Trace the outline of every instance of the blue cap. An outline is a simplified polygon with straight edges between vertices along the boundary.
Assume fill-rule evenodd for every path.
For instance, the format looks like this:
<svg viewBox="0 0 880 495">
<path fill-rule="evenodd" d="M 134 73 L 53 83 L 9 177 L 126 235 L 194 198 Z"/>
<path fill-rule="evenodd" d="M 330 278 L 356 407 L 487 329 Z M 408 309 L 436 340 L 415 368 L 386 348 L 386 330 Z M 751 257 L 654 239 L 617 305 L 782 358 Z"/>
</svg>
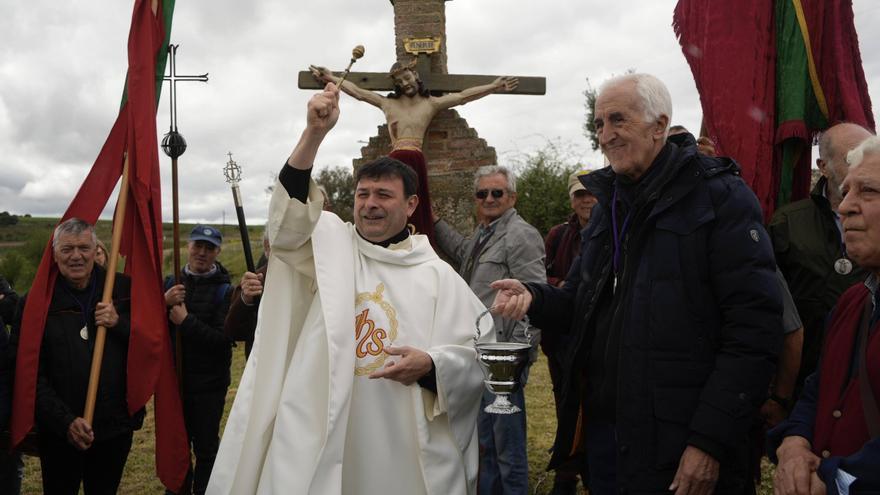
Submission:
<svg viewBox="0 0 880 495">
<path fill-rule="evenodd" d="M 209 242 L 218 247 L 222 245 L 222 236 L 221 232 L 212 226 L 204 225 L 197 225 L 191 232 L 189 238 L 190 241 L 204 241 Z"/>
</svg>

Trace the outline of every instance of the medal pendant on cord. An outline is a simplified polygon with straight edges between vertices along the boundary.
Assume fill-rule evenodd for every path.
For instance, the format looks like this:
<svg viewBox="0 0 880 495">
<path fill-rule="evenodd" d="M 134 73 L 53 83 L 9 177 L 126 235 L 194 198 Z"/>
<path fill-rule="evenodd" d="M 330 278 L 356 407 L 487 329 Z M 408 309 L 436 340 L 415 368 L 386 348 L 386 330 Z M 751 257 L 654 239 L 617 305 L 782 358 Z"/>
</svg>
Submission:
<svg viewBox="0 0 880 495">
<path fill-rule="evenodd" d="M 850 274 L 853 268 L 853 264 L 849 259 L 845 258 L 841 258 L 836 260 L 834 264 L 834 268 L 837 273 L 841 275 L 846 275 Z"/>
<path fill-rule="evenodd" d="M 80 336 L 83 340 L 87 341 L 88 339 L 88 331 L 87 326 L 83 326 L 80 331 Z"/>
</svg>

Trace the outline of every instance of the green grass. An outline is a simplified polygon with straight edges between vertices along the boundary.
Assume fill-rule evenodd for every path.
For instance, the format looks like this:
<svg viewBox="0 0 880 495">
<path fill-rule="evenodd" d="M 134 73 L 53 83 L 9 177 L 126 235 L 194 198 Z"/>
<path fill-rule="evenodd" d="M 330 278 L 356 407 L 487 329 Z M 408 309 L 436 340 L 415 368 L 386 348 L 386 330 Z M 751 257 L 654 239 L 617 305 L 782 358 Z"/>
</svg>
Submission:
<svg viewBox="0 0 880 495">
<path fill-rule="evenodd" d="M 537 494 L 548 494 L 552 487 L 553 475 L 544 471 L 549 459 L 548 449 L 552 446 L 556 427 L 555 410 L 552 397 L 552 387 L 543 355 L 532 369 L 526 391 L 528 431 L 528 454 L 530 469 L 530 480 L 531 492 Z M 135 433 L 134 442 L 128 459 L 120 488 L 118 493 L 137 495 L 148 493 L 162 493 L 163 488 L 155 474 L 155 464 L 153 451 L 154 439 L 154 431 L 152 407 L 148 406 L 147 415 L 143 429 Z M 232 384 L 229 390 L 223 420 L 224 425 L 233 401 L 244 365 L 243 345 L 234 349 L 232 369 Z M 37 458 L 26 457 L 25 478 L 22 494 L 41 494 L 41 483 L 39 462 Z M 772 494 L 772 469 L 765 460 L 763 482 L 759 493 L 763 495 Z"/>
</svg>

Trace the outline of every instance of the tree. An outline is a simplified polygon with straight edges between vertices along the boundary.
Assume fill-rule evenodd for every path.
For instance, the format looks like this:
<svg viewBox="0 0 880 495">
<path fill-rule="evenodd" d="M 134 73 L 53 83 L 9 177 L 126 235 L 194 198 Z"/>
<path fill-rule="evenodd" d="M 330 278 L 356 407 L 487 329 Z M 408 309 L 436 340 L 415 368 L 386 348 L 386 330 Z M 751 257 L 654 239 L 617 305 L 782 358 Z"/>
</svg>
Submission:
<svg viewBox="0 0 880 495">
<path fill-rule="evenodd" d="M 597 97 L 597 89 L 592 86 L 588 77 L 585 82 L 587 86 L 583 93 L 585 100 L 586 118 L 583 127 L 584 134 L 589 140 L 593 151 L 599 150 L 598 138 L 594 121 L 595 119 L 595 105 Z"/>
<path fill-rule="evenodd" d="M 352 173 L 349 168 L 339 166 L 339 167 L 324 168 L 314 177 L 315 182 L 325 190 L 330 204 L 330 209 L 344 221 L 353 222 L 354 194 L 354 179 Z M 264 190 L 266 194 L 271 196 L 274 190 L 274 184 L 277 178 L 276 173 L 270 176 L 270 183 Z"/>
<path fill-rule="evenodd" d="M 315 178 L 315 182 L 322 186 L 326 192 L 330 205 L 331 210 L 336 214 L 344 221 L 353 222 L 354 194 L 354 178 L 350 169 L 346 167 L 334 167 L 322 169 Z"/>
<path fill-rule="evenodd" d="M 516 208 L 518 213 L 544 236 L 548 233 L 551 227 L 565 221 L 571 213 L 567 186 L 569 176 L 581 167 L 574 157 L 574 152 L 571 147 L 558 141 L 548 141 L 544 147 L 531 154 L 525 154 L 513 159 L 514 169 L 517 173 L 517 199 Z"/>
<path fill-rule="evenodd" d="M 19 219 L 17 215 L 11 214 L 7 211 L 2 211 L 4 212 L 0 212 L 0 226 L 14 225 L 18 223 Z"/>
</svg>

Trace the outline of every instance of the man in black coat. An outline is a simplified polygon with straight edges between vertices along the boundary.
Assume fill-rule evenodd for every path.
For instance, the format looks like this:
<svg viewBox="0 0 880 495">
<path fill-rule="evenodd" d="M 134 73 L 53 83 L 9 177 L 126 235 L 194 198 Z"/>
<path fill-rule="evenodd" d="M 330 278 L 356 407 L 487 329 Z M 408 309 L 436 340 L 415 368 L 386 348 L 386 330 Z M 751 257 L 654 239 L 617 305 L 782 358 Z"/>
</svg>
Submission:
<svg viewBox="0 0 880 495">
<path fill-rule="evenodd" d="M 97 241 L 93 227 L 83 220 L 72 218 L 56 226 L 53 239 L 53 255 L 59 271 L 46 319 L 40 353 L 35 404 L 35 417 L 39 432 L 39 446 L 44 494 L 78 494 L 81 482 L 85 494 L 114 494 L 117 490 L 132 442 L 133 430 L 139 429 L 143 420 L 143 410 L 130 417 L 126 399 L 126 371 L 130 324 L 130 278 L 117 273 L 111 303 L 101 303 L 106 272 L 94 263 Z M 82 416 L 84 409 L 97 326 L 104 326 L 107 331 L 93 424 L 89 424 Z M 16 343 L 21 332 L 21 308 L 12 335 L 12 346 Z M 22 300 L 20 308 L 24 306 L 26 296 Z"/>
<path fill-rule="evenodd" d="M 19 300 L 19 296 L 8 281 L 0 274 L 0 432 L 8 431 L 11 412 L 13 385 L 13 371 L 14 355 L 9 348 L 9 335 L 6 326 L 14 323 Z M 22 453 L 10 450 L 0 442 L 0 493 L 12 495 L 19 495 L 23 474 L 23 467 Z"/>
<path fill-rule="evenodd" d="M 167 278 L 165 297 L 173 330 L 181 332 L 182 346 L 182 378 L 184 419 L 195 457 L 195 466 L 186 483 L 192 483 L 192 493 L 201 494 L 205 492 L 219 445 L 219 429 L 230 379 L 232 340 L 224 333 L 224 322 L 229 308 L 232 289 L 228 272 L 217 260 L 221 250 L 222 235 L 215 227 L 198 224 L 190 233 L 188 245 L 188 262 L 183 269 L 182 283 L 172 286 L 173 280 Z"/>
<path fill-rule="evenodd" d="M 747 493 L 755 491 L 749 476 L 747 431 L 759 405 L 764 401 L 782 340 L 781 301 L 772 251 L 756 198 L 739 176 L 734 162 L 698 154 L 695 145 L 681 148 L 666 140 L 672 105 L 667 88 L 652 75 L 634 74 L 613 79 L 601 87 L 596 105 L 595 122 L 601 147 L 612 166 L 583 177 L 582 184 L 600 200 L 583 235 L 580 261 L 571 269 L 563 288 L 505 280 L 492 283 L 500 292 L 494 303 L 503 316 L 517 318 L 527 313 L 539 328 L 570 328 L 572 333 L 560 419 L 551 467 L 584 450 L 589 460 L 591 493 Z"/>
</svg>

